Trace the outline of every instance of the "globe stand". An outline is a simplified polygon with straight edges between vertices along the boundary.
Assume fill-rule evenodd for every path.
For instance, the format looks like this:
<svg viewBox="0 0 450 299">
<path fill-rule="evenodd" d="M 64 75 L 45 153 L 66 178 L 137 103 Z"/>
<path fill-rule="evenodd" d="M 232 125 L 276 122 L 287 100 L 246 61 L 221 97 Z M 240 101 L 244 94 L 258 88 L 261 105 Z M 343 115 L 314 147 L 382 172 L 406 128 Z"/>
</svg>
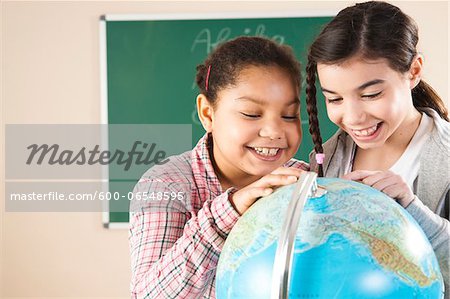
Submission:
<svg viewBox="0 0 450 299">
<path fill-rule="evenodd" d="M 295 238 L 300 220 L 306 201 L 308 197 L 319 197 L 327 192 L 322 188 L 318 187 L 316 182 L 317 174 L 313 172 L 305 172 L 301 174 L 293 192 L 291 201 L 289 203 L 279 239 L 274 262 L 271 293 L 271 299 L 287 299 L 289 295 L 290 267 L 291 269 Z"/>
</svg>

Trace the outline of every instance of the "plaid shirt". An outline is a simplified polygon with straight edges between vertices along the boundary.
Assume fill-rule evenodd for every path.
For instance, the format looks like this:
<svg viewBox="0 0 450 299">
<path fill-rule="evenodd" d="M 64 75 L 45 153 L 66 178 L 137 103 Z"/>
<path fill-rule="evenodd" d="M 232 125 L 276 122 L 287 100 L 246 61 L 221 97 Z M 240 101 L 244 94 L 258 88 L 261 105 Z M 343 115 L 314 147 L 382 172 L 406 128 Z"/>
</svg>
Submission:
<svg viewBox="0 0 450 299">
<path fill-rule="evenodd" d="M 136 202 L 131 202 L 129 238 L 132 268 L 131 291 L 133 298 L 215 298 L 215 274 L 218 258 L 227 236 L 240 216 L 228 199 L 234 188 L 223 191 L 212 165 L 208 149 L 208 135 L 206 134 L 198 143 L 194 149 L 177 156 L 172 156 L 167 164 L 154 166 L 144 174 L 134 189 L 135 194 L 140 193 L 157 200 L 141 206 Z M 306 163 L 292 159 L 283 166 L 309 169 Z M 172 200 L 174 195 L 182 197 L 182 201 L 178 199 Z M 170 200 L 160 200 L 164 195 Z"/>
</svg>

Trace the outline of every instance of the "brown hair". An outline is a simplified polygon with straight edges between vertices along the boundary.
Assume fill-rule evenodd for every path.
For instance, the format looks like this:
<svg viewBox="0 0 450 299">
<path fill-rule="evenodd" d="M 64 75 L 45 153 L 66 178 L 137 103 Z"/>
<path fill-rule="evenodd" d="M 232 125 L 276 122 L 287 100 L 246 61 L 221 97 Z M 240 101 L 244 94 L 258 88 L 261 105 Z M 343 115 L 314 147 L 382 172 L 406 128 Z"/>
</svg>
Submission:
<svg viewBox="0 0 450 299">
<path fill-rule="evenodd" d="M 307 83 L 306 94 L 307 109 L 309 116 L 310 130 L 315 146 L 315 153 L 323 153 L 322 142 L 317 116 L 316 93 L 316 76 L 318 63 L 331 65 L 339 63 L 356 55 L 369 59 L 377 59 L 382 58 L 386 59 L 392 69 L 402 73 L 407 72 L 417 55 L 418 29 L 415 21 L 395 6 L 382 1 L 369 1 L 345 8 L 329 23 L 325 27 L 310 47 L 308 55 L 308 61 L 306 69 L 307 75 L 306 79 Z M 442 100 L 432 88 L 422 80 L 412 91 L 413 104 L 420 112 L 426 112 L 424 108 L 430 108 L 436 111 L 442 119 L 449 121 L 448 112 Z M 322 172 L 322 165 L 319 165 L 319 172 Z"/>
<path fill-rule="evenodd" d="M 269 39 L 261 37 L 256 37 L 242 36 L 224 43 L 218 46 L 206 59 L 203 63 L 197 66 L 196 83 L 201 93 L 205 95 L 212 104 L 215 104 L 218 92 L 223 89 L 235 85 L 240 73 L 245 67 L 252 66 L 277 66 L 285 70 L 291 77 L 296 86 L 300 87 L 301 77 L 301 69 L 300 64 L 296 58 L 291 47 L 284 45 L 280 45 Z"/>
</svg>

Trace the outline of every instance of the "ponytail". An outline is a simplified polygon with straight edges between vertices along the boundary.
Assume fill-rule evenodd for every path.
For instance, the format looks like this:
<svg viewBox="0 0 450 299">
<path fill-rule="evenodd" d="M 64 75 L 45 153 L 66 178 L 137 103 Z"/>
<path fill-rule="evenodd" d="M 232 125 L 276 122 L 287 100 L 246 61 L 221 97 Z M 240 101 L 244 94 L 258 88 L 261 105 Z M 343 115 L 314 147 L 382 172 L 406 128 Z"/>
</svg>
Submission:
<svg viewBox="0 0 450 299">
<path fill-rule="evenodd" d="M 434 110 L 438 113 L 441 118 L 449 122 L 448 111 L 444 104 L 442 100 L 433 88 L 428 84 L 422 80 L 419 83 L 412 91 L 413 104 L 415 108 L 421 112 L 427 113 L 423 108 L 430 108 Z"/>
</svg>

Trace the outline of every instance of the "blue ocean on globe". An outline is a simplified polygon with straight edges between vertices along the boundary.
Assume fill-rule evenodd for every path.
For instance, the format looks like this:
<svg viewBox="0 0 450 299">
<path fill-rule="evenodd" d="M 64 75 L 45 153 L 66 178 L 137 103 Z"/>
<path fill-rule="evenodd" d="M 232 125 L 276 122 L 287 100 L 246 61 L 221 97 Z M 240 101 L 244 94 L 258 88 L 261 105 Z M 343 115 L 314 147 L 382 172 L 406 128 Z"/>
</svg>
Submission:
<svg viewBox="0 0 450 299">
<path fill-rule="evenodd" d="M 393 200 L 379 191 L 360 183 L 340 179 L 318 178 L 317 183 L 328 191 L 320 197 L 310 198 L 306 202 L 295 238 L 293 261 L 290 272 L 289 298 L 355 298 L 359 299 L 372 298 L 399 299 L 406 298 L 443 299 L 443 282 L 438 263 L 430 244 L 418 224 L 404 209 Z M 271 297 L 272 271 L 279 237 L 288 205 L 296 185 L 290 185 L 278 189 L 272 194 L 257 201 L 237 222 L 227 238 L 219 259 L 216 276 L 216 299 L 250 299 L 255 298 L 262 299 Z"/>
</svg>

